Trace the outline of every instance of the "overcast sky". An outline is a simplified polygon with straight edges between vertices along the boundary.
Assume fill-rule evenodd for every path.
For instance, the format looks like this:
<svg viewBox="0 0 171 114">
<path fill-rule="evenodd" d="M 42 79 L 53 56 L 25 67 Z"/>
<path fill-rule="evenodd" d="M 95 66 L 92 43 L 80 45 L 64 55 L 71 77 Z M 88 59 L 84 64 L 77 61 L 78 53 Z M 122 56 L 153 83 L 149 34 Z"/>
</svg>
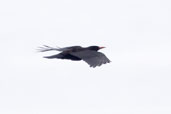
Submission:
<svg viewBox="0 0 171 114">
<path fill-rule="evenodd" d="M 0 113 L 3 114 L 171 114 L 171 6 L 170 0 L 83 0 L 18 0 L 0 0 L 0 50 L 1 54 L 0 65 Z M 80 45 L 84 47 L 94 45 L 104 46 L 108 48 L 101 50 L 112 62 L 97 68 L 91 68 L 83 61 L 78 62 L 59 60 L 50 60 L 42 58 L 42 56 L 55 54 L 59 52 L 37 53 L 36 48 L 45 44 L 51 46 L 58 46 L 62 47 L 76 45 Z"/>
</svg>

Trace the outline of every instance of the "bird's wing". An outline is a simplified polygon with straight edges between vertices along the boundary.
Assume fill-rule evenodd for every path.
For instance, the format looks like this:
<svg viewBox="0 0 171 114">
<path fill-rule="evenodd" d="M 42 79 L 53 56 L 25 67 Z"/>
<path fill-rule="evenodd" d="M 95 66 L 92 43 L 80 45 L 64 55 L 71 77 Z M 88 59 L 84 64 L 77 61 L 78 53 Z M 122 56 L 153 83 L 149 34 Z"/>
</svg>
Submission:
<svg viewBox="0 0 171 114">
<path fill-rule="evenodd" d="M 75 52 L 71 52 L 70 54 L 80 58 L 84 60 L 84 61 L 90 65 L 90 67 L 102 66 L 100 65 L 105 64 L 110 62 L 110 61 L 103 53 L 89 50 L 85 50 L 83 51 Z"/>
<path fill-rule="evenodd" d="M 79 49 L 83 47 L 80 46 L 69 46 L 71 47 L 58 48 L 58 51 L 69 51 L 75 49 Z"/>
<path fill-rule="evenodd" d="M 74 46 L 61 48 L 59 47 L 54 48 L 46 45 L 43 45 L 43 47 L 39 47 L 39 49 L 37 49 L 41 52 L 52 51 L 67 51 L 77 48 L 81 48 L 81 46 Z"/>
</svg>

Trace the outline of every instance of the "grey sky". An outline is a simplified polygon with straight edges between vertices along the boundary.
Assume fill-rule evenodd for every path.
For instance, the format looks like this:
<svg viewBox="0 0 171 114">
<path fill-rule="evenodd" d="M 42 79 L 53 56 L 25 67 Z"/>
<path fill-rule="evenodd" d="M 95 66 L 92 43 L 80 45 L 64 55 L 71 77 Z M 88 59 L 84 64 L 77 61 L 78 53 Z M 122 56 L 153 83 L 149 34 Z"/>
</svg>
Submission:
<svg viewBox="0 0 171 114">
<path fill-rule="evenodd" d="M 84 1 L 76 0 L 51 0 L 47 1 L 43 0 L 31 0 L 27 1 L 15 0 L 2 0 L 0 3 L 0 50 L 1 54 L 0 65 L 0 113 L 3 114 L 115 114 L 171 114 L 171 58 L 171 2 L 168 0 L 145 0 L 141 1 L 133 0 L 123 0 L 119 1 L 107 0 L 88 0 Z M 42 56 L 54 54 L 58 52 L 37 53 L 35 49 L 43 44 L 62 47 L 76 45 L 87 46 L 94 45 L 104 46 L 108 48 L 101 50 L 113 62 L 94 69 L 89 67 L 85 62 L 79 62 L 56 60 L 49 60 L 42 58 Z"/>
</svg>

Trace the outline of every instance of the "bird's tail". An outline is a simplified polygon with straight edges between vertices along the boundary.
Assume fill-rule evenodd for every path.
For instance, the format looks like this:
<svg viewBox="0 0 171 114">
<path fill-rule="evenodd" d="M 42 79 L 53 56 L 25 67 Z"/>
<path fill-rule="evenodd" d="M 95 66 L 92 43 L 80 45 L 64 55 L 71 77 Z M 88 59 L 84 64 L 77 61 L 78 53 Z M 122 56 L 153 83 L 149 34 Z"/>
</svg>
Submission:
<svg viewBox="0 0 171 114">
<path fill-rule="evenodd" d="M 47 56 L 42 57 L 44 58 L 51 59 L 56 59 L 54 58 L 59 59 L 60 59 L 64 56 L 61 54 L 55 54 L 57 55 Z"/>
</svg>

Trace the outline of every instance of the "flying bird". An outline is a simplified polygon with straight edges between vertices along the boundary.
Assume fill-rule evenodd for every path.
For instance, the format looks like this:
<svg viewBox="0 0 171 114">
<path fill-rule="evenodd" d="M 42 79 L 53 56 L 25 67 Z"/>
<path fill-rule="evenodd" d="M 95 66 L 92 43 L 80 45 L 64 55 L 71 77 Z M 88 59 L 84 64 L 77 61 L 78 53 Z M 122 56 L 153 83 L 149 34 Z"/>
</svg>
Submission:
<svg viewBox="0 0 171 114">
<path fill-rule="evenodd" d="M 92 46 L 91 46 L 84 48 L 80 46 L 75 46 L 60 48 L 59 47 L 55 48 L 45 45 L 42 46 L 44 47 L 39 47 L 39 51 L 41 52 L 52 51 L 58 51 L 61 53 L 54 55 L 50 56 L 46 56 L 43 58 L 52 59 L 67 59 L 75 61 L 79 61 L 82 60 L 89 64 L 90 67 L 102 66 L 100 65 L 104 64 L 112 62 L 103 54 L 104 53 L 98 52 L 101 48 L 102 49 L 106 47 Z"/>
</svg>

